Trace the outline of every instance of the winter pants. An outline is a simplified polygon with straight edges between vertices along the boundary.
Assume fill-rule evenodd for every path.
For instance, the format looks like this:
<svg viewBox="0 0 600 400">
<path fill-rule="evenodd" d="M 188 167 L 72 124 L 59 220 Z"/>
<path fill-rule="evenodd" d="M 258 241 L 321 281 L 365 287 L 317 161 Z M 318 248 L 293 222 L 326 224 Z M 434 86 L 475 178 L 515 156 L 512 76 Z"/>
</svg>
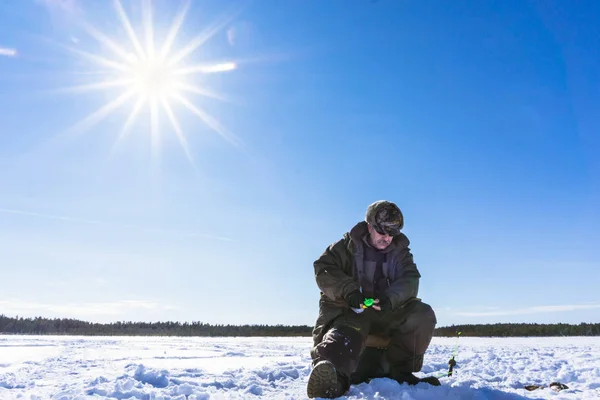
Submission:
<svg viewBox="0 0 600 400">
<path fill-rule="evenodd" d="M 314 363 L 323 360 L 331 361 L 341 377 L 349 382 L 356 383 L 364 381 L 370 378 L 389 376 L 393 378 L 394 372 L 418 372 L 422 369 L 424 355 L 431 341 L 437 320 L 434 311 L 428 304 L 415 300 L 398 309 L 384 312 L 369 308 L 359 314 L 350 310 L 334 320 L 322 340 L 312 351 L 315 356 Z M 390 337 L 390 343 L 386 349 L 366 348 L 365 343 L 368 334 L 376 334 Z"/>
</svg>

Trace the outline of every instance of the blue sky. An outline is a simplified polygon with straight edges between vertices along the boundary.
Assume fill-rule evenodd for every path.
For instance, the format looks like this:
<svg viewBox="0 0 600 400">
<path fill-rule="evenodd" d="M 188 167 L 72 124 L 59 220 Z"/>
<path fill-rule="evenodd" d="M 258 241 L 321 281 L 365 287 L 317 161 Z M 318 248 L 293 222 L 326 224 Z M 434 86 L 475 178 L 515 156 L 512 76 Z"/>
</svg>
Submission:
<svg viewBox="0 0 600 400">
<path fill-rule="evenodd" d="M 137 51 L 112 1 L 90 4 L 75 0 L 26 0 L 8 4 L 0 16 L 0 260 L 0 314 L 73 317 L 97 321 L 134 320 L 197 320 L 213 323 L 313 324 L 317 314 L 318 293 L 311 265 L 324 249 L 364 217 L 366 205 L 381 198 L 397 202 L 406 217 L 405 232 L 422 275 L 420 296 L 436 309 L 439 324 L 514 322 L 599 322 L 600 208 L 600 6 L 599 2 L 515 1 L 466 2 L 378 1 L 258 1 L 245 3 L 192 1 L 171 48 L 171 57 L 192 43 L 179 65 L 197 69 L 183 76 L 192 87 L 220 94 L 223 99 L 177 90 L 167 92 L 158 73 L 117 86 L 130 76 L 114 67 L 126 65 Z M 153 5 L 153 32 L 157 47 L 167 35 L 182 3 L 160 0 Z M 123 10 L 144 47 L 141 3 L 122 1 Z M 83 120 L 128 90 L 133 95 L 102 118 Z M 146 100 L 123 139 L 117 140 L 138 99 Z M 220 125 L 200 120 L 197 110 L 211 115 Z M 160 102 L 166 95 L 175 126 Z M 197 36 L 215 26 L 205 43 Z M 159 106 L 150 107 L 149 86 Z M 187 142 L 179 142 L 176 126 Z M 184 93 L 188 104 L 175 100 Z"/>
</svg>

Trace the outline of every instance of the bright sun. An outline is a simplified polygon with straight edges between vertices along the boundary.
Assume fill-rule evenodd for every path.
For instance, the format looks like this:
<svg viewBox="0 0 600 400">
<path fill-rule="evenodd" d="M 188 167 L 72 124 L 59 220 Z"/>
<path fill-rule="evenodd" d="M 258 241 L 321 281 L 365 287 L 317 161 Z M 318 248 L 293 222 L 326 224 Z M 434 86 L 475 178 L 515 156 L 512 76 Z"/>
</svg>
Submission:
<svg viewBox="0 0 600 400">
<path fill-rule="evenodd" d="M 153 8 L 148 0 L 142 0 L 143 22 L 143 36 L 134 29 L 122 5 L 120 0 L 113 0 L 113 6 L 128 37 L 128 42 L 124 43 L 111 38 L 85 21 L 77 19 L 82 28 L 106 49 L 110 51 L 109 55 L 102 55 L 72 47 L 68 49 L 85 60 L 92 62 L 95 68 L 102 68 L 99 80 L 67 89 L 73 91 L 104 90 L 117 87 L 121 89 L 121 93 L 97 110 L 93 112 L 73 127 L 72 131 L 86 129 L 102 120 L 112 112 L 128 103 L 132 104 L 132 108 L 116 141 L 115 145 L 129 134 L 142 109 L 147 109 L 150 119 L 150 136 L 153 155 L 158 152 L 160 145 L 160 133 L 159 129 L 161 116 L 165 115 L 191 163 L 193 161 L 186 138 L 174 111 L 173 105 L 180 105 L 200 119 L 210 128 L 234 145 L 238 145 L 238 140 L 221 125 L 218 121 L 192 102 L 186 95 L 192 94 L 221 99 L 219 95 L 195 83 L 192 78 L 196 75 L 224 72 L 236 69 L 236 64 L 230 61 L 218 63 L 192 64 L 185 62 L 190 56 L 227 23 L 231 20 L 231 15 L 217 22 L 195 36 L 184 47 L 175 48 L 175 40 L 189 8 L 191 0 L 186 0 L 176 16 L 164 40 L 157 46 L 152 18 Z"/>
<path fill-rule="evenodd" d="M 164 60 L 159 58 L 143 59 L 132 57 L 129 72 L 132 85 L 138 96 L 146 101 L 155 100 L 162 100 L 170 97 L 178 92 L 178 87 L 181 83 L 177 79 L 172 70 Z"/>
</svg>

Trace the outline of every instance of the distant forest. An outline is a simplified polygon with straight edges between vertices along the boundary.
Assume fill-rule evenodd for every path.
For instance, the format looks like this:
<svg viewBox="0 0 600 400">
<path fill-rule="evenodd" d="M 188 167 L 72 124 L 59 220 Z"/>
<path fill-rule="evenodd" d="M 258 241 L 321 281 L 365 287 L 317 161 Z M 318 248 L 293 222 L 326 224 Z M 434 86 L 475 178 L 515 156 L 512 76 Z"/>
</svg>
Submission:
<svg viewBox="0 0 600 400">
<path fill-rule="evenodd" d="M 104 324 L 94 323 L 73 319 L 61 319 L 10 317 L 0 314 L 0 334 L 68 335 L 125 336 L 240 336 L 244 337 L 259 336 L 284 337 L 295 336 L 311 336 L 312 327 L 304 325 L 287 326 L 283 325 L 215 325 L 199 322 L 152 322 L 154 323 L 125 321 Z M 578 325 L 560 324 L 541 324 L 509 323 L 501 324 L 456 325 L 436 328 L 434 335 L 448 337 L 455 336 L 461 331 L 461 336 L 492 337 L 556 336 L 600 336 L 600 324 L 594 324 L 582 323 Z"/>
</svg>

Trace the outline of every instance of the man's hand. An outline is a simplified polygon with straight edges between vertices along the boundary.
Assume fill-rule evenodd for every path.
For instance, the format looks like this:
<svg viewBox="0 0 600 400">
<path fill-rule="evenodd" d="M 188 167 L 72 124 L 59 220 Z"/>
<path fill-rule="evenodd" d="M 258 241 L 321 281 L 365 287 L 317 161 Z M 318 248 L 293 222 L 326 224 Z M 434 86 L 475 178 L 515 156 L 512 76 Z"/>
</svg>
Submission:
<svg viewBox="0 0 600 400">
<path fill-rule="evenodd" d="M 347 295 L 346 297 L 346 301 L 350 307 L 355 308 L 363 308 L 360 306 L 362 306 L 365 300 L 365 296 L 359 290 L 355 290 Z"/>
<path fill-rule="evenodd" d="M 378 299 L 375 299 L 374 303 L 375 304 L 371 307 L 379 311 L 387 311 L 391 310 L 391 302 L 387 296 L 383 295 Z"/>
</svg>

